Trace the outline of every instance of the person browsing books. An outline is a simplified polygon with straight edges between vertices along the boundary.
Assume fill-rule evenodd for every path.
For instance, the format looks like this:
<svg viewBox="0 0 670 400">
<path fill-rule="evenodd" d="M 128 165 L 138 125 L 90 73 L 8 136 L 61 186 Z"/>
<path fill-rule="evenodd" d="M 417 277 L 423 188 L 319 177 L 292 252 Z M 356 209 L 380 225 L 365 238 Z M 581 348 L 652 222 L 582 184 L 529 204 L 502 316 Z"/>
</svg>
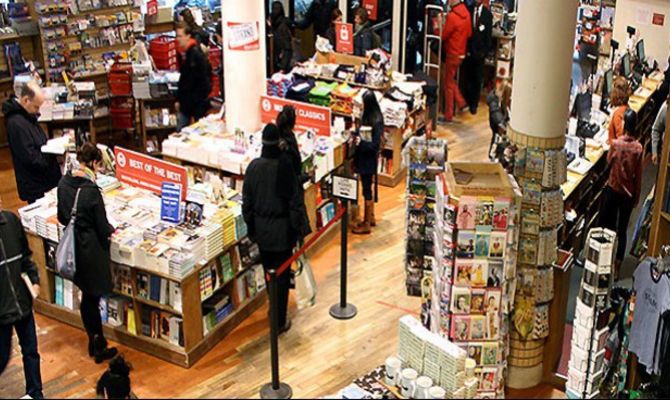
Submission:
<svg viewBox="0 0 670 400">
<path fill-rule="evenodd" d="M 26 394 L 35 399 L 43 399 L 40 362 L 34 316 L 32 308 L 33 296 L 39 295 L 40 291 L 38 270 L 31 257 L 32 253 L 29 247 L 21 221 L 16 215 L 8 211 L 3 210 L 1 197 L 0 199 L 0 245 L 0 376 L 5 369 L 10 359 L 12 340 L 12 330 L 16 331 L 21 348 L 26 389 Z"/>
<path fill-rule="evenodd" d="M 92 143 L 85 143 L 78 152 L 77 157 L 80 166 L 70 174 L 64 175 L 58 186 L 58 203 L 57 207 L 58 221 L 65 226 L 70 222 L 72 211 L 76 201 L 76 219 L 75 234 L 76 270 L 74 282 L 82 293 L 80 312 L 83 323 L 88 336 L 88 353 L 98 364 L 117 355 L 117 349 L 109 348 L 103 333 L 99 304 L 101 297 L 112 293 L 113 285 L 110 264 L 110 242 L 114 229 L 108 221 L 101 192 L 96 183 L 96 170 L 102 163 L 102 152 Z"/>
</svg>

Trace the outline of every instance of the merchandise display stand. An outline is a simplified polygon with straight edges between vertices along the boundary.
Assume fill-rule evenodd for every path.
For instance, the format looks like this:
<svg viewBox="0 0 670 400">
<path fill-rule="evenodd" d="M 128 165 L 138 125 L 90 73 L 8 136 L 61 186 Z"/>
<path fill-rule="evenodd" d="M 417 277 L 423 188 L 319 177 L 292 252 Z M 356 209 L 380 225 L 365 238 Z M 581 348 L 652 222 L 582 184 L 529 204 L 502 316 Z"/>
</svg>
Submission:
<svg viewBox="0 0 670 400">
<path fill-rule="evenodd" d="M 659 169 L 655 192 L 656 193 L 653 212 L 648 251 L 648 255 L 659 255 L 662 245 L 670 242 L 670 186 L 668 170 L 670 167 L 670 140 L 664 140 L 662 151 L 660 154 L 659 163 Z M 670 126 L 670 118 L 666 123 L 666 135 Z"/>
</svg>

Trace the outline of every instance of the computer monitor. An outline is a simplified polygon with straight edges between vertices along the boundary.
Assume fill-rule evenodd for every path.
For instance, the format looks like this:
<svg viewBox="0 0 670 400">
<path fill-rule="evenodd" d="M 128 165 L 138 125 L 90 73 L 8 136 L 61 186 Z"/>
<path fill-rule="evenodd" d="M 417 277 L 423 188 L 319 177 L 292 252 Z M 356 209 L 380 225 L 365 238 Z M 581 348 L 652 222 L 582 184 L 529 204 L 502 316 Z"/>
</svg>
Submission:
<svg viewBox="0 0 670 400">
<path fill-rule="evenodd" d="M 605 72 L 604 79 L 603 93 L 603 97 L 609 97 L 612 91 L 613 87 L 614 73 L 613 69 L 609 69 L 609 70 Z"/>
<path fill-rule="evenodd" d="M 631 67 L 630 55 L 629 54 L 625 54 L 622 59 L 621 64 L 621 74 L 625 77 L 627 78 L 631 76 L 632 72 Z"/>
<path fill-rule="evenodd" d="M 637 53 L 637 57 L 639 61 L 640 62 L 644 62 L 646 58 L 645 49 L 645 44 L 643 39 L 639 40 L 636 46 Z"/>
</svg>

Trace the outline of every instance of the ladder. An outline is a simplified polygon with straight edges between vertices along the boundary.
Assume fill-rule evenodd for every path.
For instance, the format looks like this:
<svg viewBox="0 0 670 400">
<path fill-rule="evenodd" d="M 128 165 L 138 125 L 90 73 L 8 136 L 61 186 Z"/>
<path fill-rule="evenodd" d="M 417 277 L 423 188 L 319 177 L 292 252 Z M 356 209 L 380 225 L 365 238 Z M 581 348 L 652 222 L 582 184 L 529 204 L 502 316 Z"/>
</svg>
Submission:
<svg viewBox="0 0 670 400">
<path fill-rule="evenodd" d="M 436 81 L 438 89 L 437 92 L 437 107 L 440 108 L 441 86 L 441 64 L 443 47 L 442 46 L 442 36 L 445 20 L 443 19 L 446 14 L 443 7 L 439 5 L 425 5 L 424 28 L 425 35 L 424 36 L 423 57 L 424 65 L 423 70 L 425 74 L 430 76 L 430 71 L 434 69 L 437 73 Z M 438 45 L 437 58 L 437 63 L 431 62 L 432 51 L 431 50 L 431 44 L 436 41 Z M 440 19 L 439 29 L 436 35 L 433 29 L 433 21 L 431 17 L 436 16 Z M 429 35 L 429 31 L 434 33 L 430 34 Z"/>
</svg>

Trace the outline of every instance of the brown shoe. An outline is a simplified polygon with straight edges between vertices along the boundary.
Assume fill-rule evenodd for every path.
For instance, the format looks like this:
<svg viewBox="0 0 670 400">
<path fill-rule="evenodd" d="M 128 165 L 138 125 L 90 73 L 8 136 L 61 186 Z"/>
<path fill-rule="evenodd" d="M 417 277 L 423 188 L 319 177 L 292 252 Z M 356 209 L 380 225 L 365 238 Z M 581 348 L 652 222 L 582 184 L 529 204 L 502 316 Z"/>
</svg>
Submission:
<svg viewBox="0 0 670 400">
<path fill-rule="evenodd" d="M 357 226 L 352 229 L 352 234 L 362 235 L 366 235 L 371 233 L 371 223 L 370 225 L 371 217 L 371 209 L 370 204 L 373 202 L 367 201 L 365 203 L 365 208 L 364 221 Z"/>
</svg>

